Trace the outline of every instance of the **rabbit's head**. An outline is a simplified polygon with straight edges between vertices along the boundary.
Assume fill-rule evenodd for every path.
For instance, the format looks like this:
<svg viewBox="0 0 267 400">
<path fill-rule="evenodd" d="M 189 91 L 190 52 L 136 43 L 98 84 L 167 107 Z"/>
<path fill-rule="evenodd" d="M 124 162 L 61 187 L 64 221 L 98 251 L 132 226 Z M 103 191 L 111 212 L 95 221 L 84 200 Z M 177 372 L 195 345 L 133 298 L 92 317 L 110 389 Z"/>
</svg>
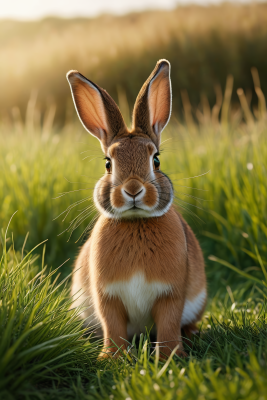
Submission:
<svg viewBox="0 0 267 400">
<path fill-rule="evenodd" d="M 70 71 L 67 75 L 77 113 L 85 129 L 98 138 L 106 158 L 106 173 L 97 183 L 94 190 L 94 201 L 100 212 L 111 218 L 136 218 L 161 216 L 167 212 L 171 205 L 173 198 L 173 190 L 171 182 L 165 174 L 160 169 L 159 153 L 160 137 L 162 131 L 168 123 L 171 112 L 171 96 L 170 65 L 167 60 L 160 60 L 143 86 L 138 96 L 134 107 L 132 128 L 128 129 L 116 104 L 106 91 L 87 79 L 77 71 Z"/>
</svg>

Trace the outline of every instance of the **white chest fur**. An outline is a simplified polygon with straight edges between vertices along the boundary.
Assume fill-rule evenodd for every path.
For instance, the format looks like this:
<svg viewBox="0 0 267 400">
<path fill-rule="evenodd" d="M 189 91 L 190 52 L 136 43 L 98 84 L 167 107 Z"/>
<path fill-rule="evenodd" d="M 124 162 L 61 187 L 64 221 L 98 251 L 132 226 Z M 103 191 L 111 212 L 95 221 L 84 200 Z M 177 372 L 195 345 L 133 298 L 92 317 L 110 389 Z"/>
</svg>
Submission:
<svg viewBox="0 0 267 400">
<path fill-rule="evenodd" d="M 125 307 L 129 317 L 128 334 L 130 335 L 144 331 L 145 325 L 148 329 L 152 326 L 151 310 L 156 299 L 162 295 L 165 295 L 171 292 L 171 285 L 157 281 L 151 282 L 147 282 L 143 273 L 139 272 L 132 277 L 129 281 L 120 281 L 107 285 L 104 292 L 110 295 L 108 296 L 118 296 L 122 301 Z"/>
<path fill-rule="evenodd" d="M 153 323 L 151 312 L 154 302 L 158 297 L 170 294 L 172 289 L 170 284 L 162 283 L 157 281 L 151 282 L 147 282 L 143 273 L 139 272 L 132 277 L 129 281 L 120 281 L 107 285 L 105 289 L 105 293 L 112 297 L 119 297 L 122 301 L 128 314 L 129 320 L 127 330 L 130 337 L 135 333 L 145 332 L 145 326 L 149 329 Z M 186 299 L 185 302 L 181 322 L 181 327 L 195 321 L 198 314 L 201 310 L 206 300 L 206 290 L 203 290 L 195 296 L 195 298 L 191 300 Z"/>
</svg>

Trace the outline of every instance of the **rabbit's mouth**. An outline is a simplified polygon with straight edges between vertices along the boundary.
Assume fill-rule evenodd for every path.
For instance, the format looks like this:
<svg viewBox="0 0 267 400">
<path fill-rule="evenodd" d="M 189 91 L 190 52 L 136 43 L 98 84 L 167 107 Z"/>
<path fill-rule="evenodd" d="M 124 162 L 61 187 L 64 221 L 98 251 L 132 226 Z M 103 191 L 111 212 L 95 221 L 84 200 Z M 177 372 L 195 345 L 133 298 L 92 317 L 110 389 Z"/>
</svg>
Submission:
<svg viewBox="0 0 267 400">
<path fill-rule="evenodd" d="M 130 209 L 133 210 L 139 210 L 141 209 L 134 204 L 132 208 Z"/>
</svg>

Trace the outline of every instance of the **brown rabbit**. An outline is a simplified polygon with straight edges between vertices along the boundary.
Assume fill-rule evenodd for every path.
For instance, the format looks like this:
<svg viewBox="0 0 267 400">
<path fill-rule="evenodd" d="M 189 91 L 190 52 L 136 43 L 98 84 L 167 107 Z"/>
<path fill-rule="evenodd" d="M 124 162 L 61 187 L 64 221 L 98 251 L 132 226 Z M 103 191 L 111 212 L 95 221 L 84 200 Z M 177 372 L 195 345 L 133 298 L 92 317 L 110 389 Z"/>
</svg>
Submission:
<svg viewBox="0 0 267 400">
<path fill-rule="evenodd" d="M 160 169 L 159 153 L 160 135 L 169 120 L 171 112 L 171 96 L 170 65 L 167 60 L 160 60 L 143 86 L 137 98 L 133 113 L 133 124 L 130 131 L 126 126 L 117 105 L 105 90 L 88 80 L 77 71 L 70 71 L 67 75 L 77 113 L 85 129 L 98 138 L 106 158 L 106 173 L 97 183 L 94 190 L 94 201 L 101 214 L 97 221 L 89 238 L 82 248 L 76 263 L 72 286 L 72 296 L 76 294 L 75 307 L 82 303 L 89 306 L 82 316 L 89 323 L 101 322 L 104 336 L 104 348 L 100 356 L 107 357 L 118 349 L 113 343 L 124 350 L 127 337 L 151 327 L 155 322 L 158 342 L 163 353 L 167 356 L 179 344 L 177 355 L 185 356 L 181 338 L 181 328 L 189 336 L 192 331 L 196 329 L 195 324 L 201 317 L 206 303 L 206 281 L 203 256 L 199 245 L 191 229 L 178 212 L 173 208 L 173 187 L 171 181 Z"/>
</svg>

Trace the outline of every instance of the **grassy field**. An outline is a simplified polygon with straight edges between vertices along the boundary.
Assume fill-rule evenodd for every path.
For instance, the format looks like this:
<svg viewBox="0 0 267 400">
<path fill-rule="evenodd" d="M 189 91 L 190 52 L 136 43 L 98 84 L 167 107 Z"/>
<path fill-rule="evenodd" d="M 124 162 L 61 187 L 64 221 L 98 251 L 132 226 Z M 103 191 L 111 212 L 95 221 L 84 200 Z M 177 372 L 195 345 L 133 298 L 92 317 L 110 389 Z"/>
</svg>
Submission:
<svg viewBox="0 0 267 400">
<path fill-rule="evenodd" d="M 190 358 L 182 360 L 174 356 L 164 365 L 160 362 L 148 337 L 142 336 L 129 346 L 130 356 L 123 355 L 119 361 L 97 362 L 97 355 L 101 344 L 86 335 L 77 317 L 80 310 L 69 311 L 69 276 L 73 262 L 83 239 L 77 240 L 94 220 L 95 212 L 79 226 L 71 223 L 91 200 L 93 186 L 104 171 L 104 160 L 97 140 L 88 135 L 79 125 L 67 125 L 60 131 L 45 124 L 36 125 L 32 108 L 32 124 L 9 127 L 3 123 L 0 136 L 0 220 L 3 227 L 0 272 L 1 307 L 0 312 L 0 391 L 3 399 L 158 399 L 164 397 L 168 399 L 267 399 L 267 338 L 266 334 L 267 260 L 267 185 L 267 144 L 266 111 L 263 97 L 259 96 L 259 106 L 253 118 L 243 94 L 239 92 L 241 105 L 235 124 L 230 123 L 229 96 L 225 95 L 220 120 L 214 118 L 214 112 L 203 111 L 201 125 L 196 125 L 189 111 L 185 109 L 188 125 L 183 125 L 174 117 L 163 135 L 160 164 L 173 180 L 176 192 L 175 203 L 193 228 L 202 246 L 206 261 L 209 292 L 209 301 L 203 320 L 199 325 L 200 335 L 194 338 Z M 124 98 L 120 105 L 126 114 L 128 105 Z"/>
</svg>

